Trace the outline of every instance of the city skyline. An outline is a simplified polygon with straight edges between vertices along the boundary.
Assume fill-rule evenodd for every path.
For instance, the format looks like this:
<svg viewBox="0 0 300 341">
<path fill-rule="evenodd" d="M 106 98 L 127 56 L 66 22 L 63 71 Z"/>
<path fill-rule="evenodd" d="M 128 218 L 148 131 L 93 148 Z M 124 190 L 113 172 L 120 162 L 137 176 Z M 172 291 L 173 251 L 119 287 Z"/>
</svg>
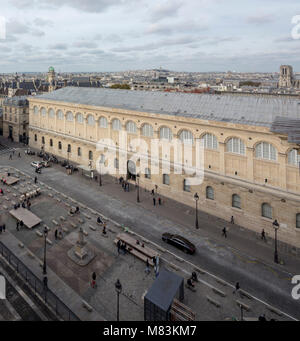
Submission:
<svg viewBox="0 0 300 341">
<path fill-rule="evenodd" d="M 300 50 L 300 40 L 292 38 L 292 30 L 295 26 L 290 20 L 299 13 L 296 0 L 287 0 L 283 9 L 280 1 L 248 1 L 241 6 L 236 0 L 168 1 L 139 1 L 135 0 L 93 1 L 52 1 L 51 5 L 44 1 L 12 0 L 7 2 L 1 1 L 2 9 L 0 15 L 6 20 L 6 39 L 0 39 L 0 72 L 45 72 L 50 64 L 57 70 L 64 72 L 112 72 L 130 70 L 159 68 L 187 72 L 225 72 L 229 70 L 239 72 L 277 72 L 280 64 L 292 64 L 296 73 L 300 68 L 298 57 Z"/>
</svg>

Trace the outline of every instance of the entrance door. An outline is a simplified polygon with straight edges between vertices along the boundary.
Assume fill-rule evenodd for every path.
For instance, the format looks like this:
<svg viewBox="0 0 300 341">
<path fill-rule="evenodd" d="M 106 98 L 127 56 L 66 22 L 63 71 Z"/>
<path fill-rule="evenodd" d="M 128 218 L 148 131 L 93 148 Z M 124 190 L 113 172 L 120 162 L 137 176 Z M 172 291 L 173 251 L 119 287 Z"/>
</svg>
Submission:
<svg viewBox="0 0 300 341">
<path fill-rule="evenodd" d="M 13 127 L 11 126 L 9 126 L 9 138 L 12 139 L 13 137 Z"/>
<path fill-rule="evenodd" d="M 131 160 L 130 159 L 127 163 L 127 179 L 136 181 L 136 167 L 135 163 Z"/>
</svg>

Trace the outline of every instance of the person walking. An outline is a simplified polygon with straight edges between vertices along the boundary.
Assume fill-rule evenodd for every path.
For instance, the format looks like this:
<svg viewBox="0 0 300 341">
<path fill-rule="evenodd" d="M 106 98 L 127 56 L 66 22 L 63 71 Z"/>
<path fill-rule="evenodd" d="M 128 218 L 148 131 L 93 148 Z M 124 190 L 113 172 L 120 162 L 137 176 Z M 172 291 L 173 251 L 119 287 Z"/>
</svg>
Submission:
<svg viewBox="0 0 300 341">
<path fill-rule="evenodd" d="M 150 272 L 150 270 L 148 258 L 147 258 L 145 271 L 148 275 Z"/>
<path fill-rule="evenodd" d="M 2 234 L 2 231 L 3 227 L 4 226 L 0 225 L 0 234 Z"/>
<path fill-rule="evenodd" d="M 231 224 L 234 224 L 234 218 L 235 217 L 231 216 Z"/>
<path fill-rule="evenodd" d="M 91 285 L 93 289 L 94 288 L 97 286 L 96 279 L 97 277 L 95 272 L 93 272 L 92 277 Z"/>
<path fill-rule="evenodd" d="M 235 289 L 233 292 L 233 294 L 235 294 L 239 291 L 240 287 L 240 286 L 239 282 L 236 282 Z"/>
<path fill-rule="evenodd" d="M 267 241 L 266 238 L 264 228 L 261 233 L 261 239 L 266 242 Z"/>
<path fill-rule="evenodd" d="M 48 279 L 46 275 L 43 279 L 44 287 L 45 290 L 49 289 L 48 288 Z"/>
<path fill-rule="evenodd" d="M 16 228 L 17 231 L 19 231 L 19 221 L 17 221 Z"/>
<path fill-rule="evenodd" d="M 31 204 L 29 201 L 27 205 L 28 210 L 30 210 Z"/>
<path fill-rule="evenodd" d="M 118 240 L 117 244 L 118 256 L 120 254 L 121 242 L 122 241 Z"/>
<path fill-rule="evenodd" d="M 161 205 L 162 204 L 161 199 L 159 196 L 158 200 L 158 204 Z"/>
<path fill-rule="evenodd" d="M 104 223 L 103 228 L 102 234 L 105 235 L 106 235 L 106 223 L 105 225 Z"/>
<path fill-rule="evenodd" d="M 154 197 L 154 189 L 152 189 L 151 193 Z"/>
<path fill-rule="evenodd" d="M 54 234 L 55 236 L 55 240 L 57 240 L 58 234 L 58 230 L 56 229 Z"/>
<path fill-rule="evenodd" d="M 18 156 L 20 159 L 21 157 L 21 153 L 19 151 Z"/>
<path fill-rule="evenodd" d="M 156 200 L 154 196 L 153 199 L 153 205 L 156 206 Z"/>
<path fill-rule="evenodd" d="M 225 226 L 222 231 L 222 237 L 223 235 L 226 239 L 227 237 L 227 231 Z"/>
<path fill-rule="evenodd" d="M 24 225 L 23 221 L 21 219 L 20 224 L 21 229 Z"/>
<path fill-rule="evenodd" d="M 35 176 L 34 181 L 35 185 L 37 182 L 37 177 Z"/>
<path fill-rule="evenodd" d="M 12 154 L 10 154 L 9 159 L 10 160 L 12 160 Z"/>
<path fill-rule="evenodd" d="M 3 232 L 7 231 L 6 230 L 6 227 L 5 222 L 2 227 Z"/>
</svg>

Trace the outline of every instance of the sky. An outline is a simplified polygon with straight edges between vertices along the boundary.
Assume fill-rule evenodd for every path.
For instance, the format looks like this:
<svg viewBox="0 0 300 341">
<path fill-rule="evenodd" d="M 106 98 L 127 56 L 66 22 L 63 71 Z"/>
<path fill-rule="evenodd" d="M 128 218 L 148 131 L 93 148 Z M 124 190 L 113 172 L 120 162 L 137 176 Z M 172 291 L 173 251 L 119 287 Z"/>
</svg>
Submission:
<svg viewBox="0 0 300 341">
<path fill-rule="evenodd" d="M 300 39 L 293 39 L 292 30 L 300 32 L 291 18 L 300 14 L 300 0 L 135 0 L 0 0 L 0 73 L 13 72 L 46 72 L 49 66 L 53 66 L 57 72 L 102 72 L 162 68 L 177 71 L 204 72 L 218 71 L 255 72 L 277 72 L 281 64 L 291 64 L 295 71 L 300 71 Z M 2 34 L 5 21 L 5 38 Z"/>
</svg>

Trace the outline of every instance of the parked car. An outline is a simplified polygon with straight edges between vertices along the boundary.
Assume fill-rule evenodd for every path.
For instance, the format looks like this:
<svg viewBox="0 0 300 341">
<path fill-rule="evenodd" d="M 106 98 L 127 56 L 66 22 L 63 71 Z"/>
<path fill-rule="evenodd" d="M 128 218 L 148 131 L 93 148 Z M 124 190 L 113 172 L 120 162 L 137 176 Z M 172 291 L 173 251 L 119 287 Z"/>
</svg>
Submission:
<svg viewBox="0 0 300 341">
<path fill-rule="evenodd" d="M 41 161 L 40 164 L 41 162 L 42 166 L 46 168 L 51 166 L 50 162 L 48 161 Z"/>
<path fill-rule="evenodd" d="M 43 167 L 43 163 L 39 161 L 33 161 L 32 163 L 31 161 L 31 166 L 35 168 L 42 168 Z"/>
<path fill-rule="evenodd" d="M 168 233 L 164 233 L 162 236 L 162 240 L 167 243 L 172 245 L 182 250 L 186 253 L 193 254 L 195 253 L 196 249 L 195 245 L 183 237 L 179 235 L 175 235 Z"/>
</svg>

